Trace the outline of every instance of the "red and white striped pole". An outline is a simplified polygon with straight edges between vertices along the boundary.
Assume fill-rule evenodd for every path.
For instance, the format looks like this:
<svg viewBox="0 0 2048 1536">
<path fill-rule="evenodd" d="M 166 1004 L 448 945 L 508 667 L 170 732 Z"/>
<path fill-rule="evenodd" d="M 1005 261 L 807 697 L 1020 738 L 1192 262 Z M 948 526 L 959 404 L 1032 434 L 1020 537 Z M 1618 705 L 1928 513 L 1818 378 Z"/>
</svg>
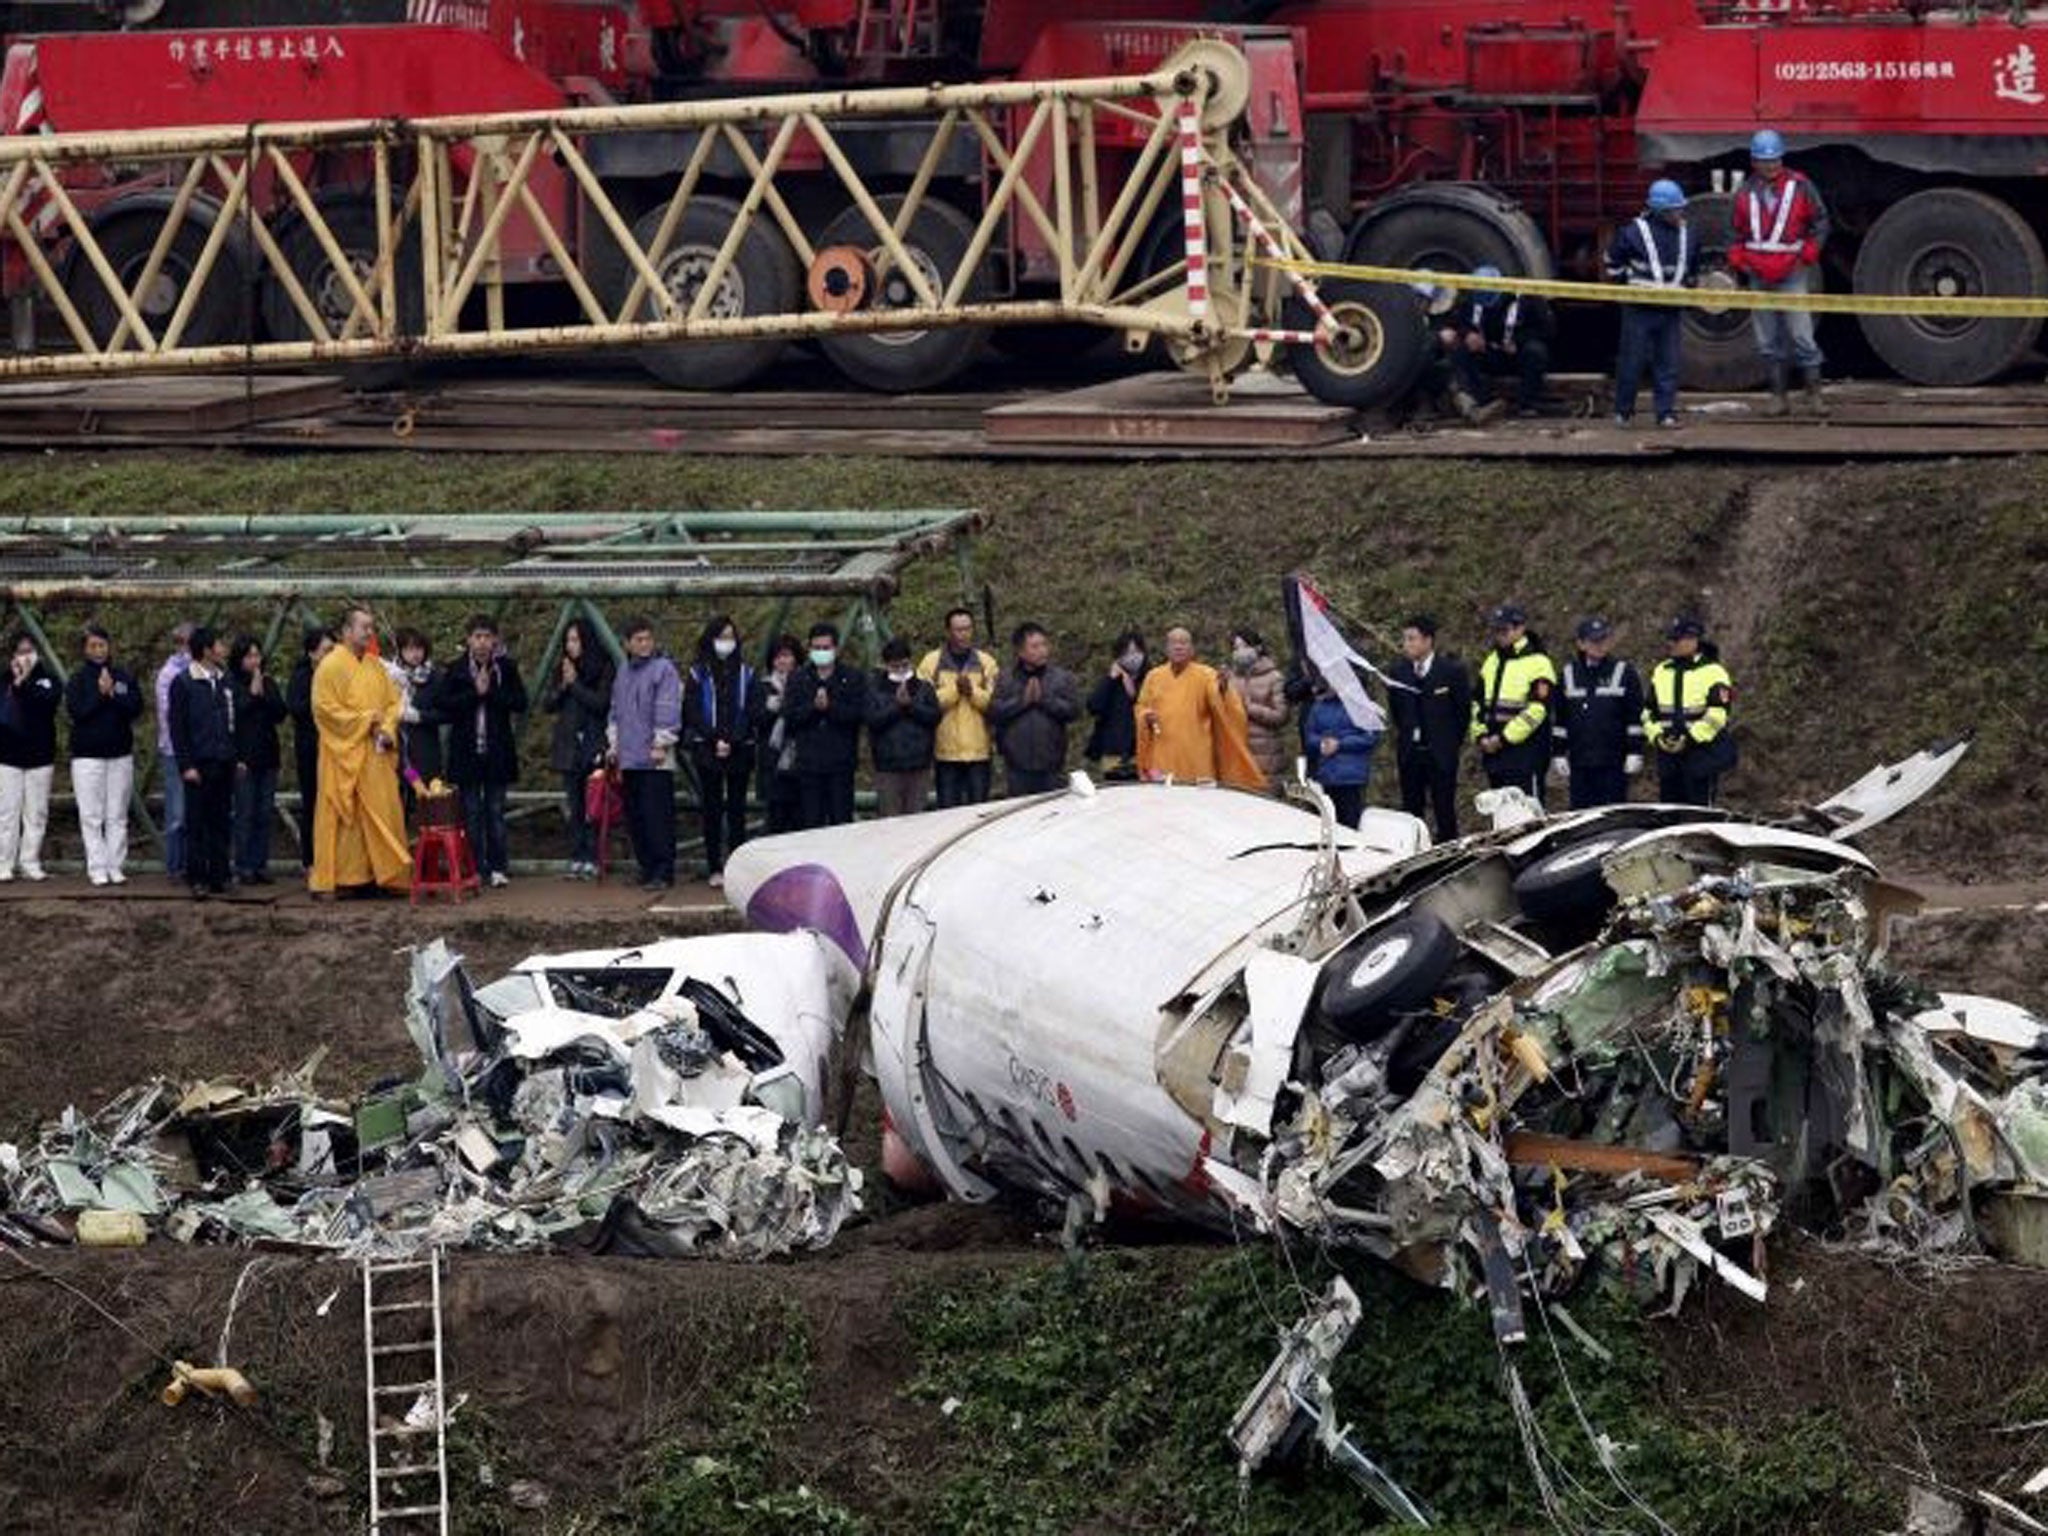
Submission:
<svg viewBox="0 0 2048 1536">
<path fill-rule="evenodd" d="M 1203 202 L 1200 108 L 1192 97 L 1181 97 L 1177 107 L 1178 134 L 1181 162 L 1187 301 L 1191 318 L 1205 320 L 1209 309 L 1208 253 Z"/>
</svg>

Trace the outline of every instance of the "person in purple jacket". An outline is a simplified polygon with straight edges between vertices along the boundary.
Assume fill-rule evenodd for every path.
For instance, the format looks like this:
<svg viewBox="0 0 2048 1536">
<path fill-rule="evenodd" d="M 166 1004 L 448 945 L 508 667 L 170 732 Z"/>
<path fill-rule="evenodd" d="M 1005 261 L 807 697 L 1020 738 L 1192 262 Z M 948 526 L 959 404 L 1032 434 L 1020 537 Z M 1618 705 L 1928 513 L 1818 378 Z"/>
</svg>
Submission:
<svg viewBox="0 0 2048 1536">
<path fill-rule="evenodd" d="M 668 658 L 657 651 L 652 621 L 636 616 L 622 630 L 627 659 L 613 686 L 607 730 L 608 759 L 621 769 L 629 833 L 641 876 L 641 889 L 656 891 L 673 886 L 675 866 L 675 818 L 674 777 L 676 750 L 682 723 L 682 689 L 680 675 Z"/>
</svg>

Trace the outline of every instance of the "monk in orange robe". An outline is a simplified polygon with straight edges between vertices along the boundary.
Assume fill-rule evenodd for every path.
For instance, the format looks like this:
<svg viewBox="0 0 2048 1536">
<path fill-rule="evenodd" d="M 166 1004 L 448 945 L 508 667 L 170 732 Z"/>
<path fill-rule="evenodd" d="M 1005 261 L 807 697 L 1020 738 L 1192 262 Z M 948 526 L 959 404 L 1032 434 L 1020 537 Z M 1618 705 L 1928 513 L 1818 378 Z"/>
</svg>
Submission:
<svg viewBox="0 0 2048 1536">
<path fill-rule="evenodd" d="M 404 891 L 409 885 L 411 862 L 398 783 L 397 734 L 403 699 L 383 663 L 369 653 L 375 625 L 368 609 L 352 608 L 344 619 L 339 643 L 319 664 L 312 683 L 312 708 L 319 739 L 318 799 L 314 812 L 314 859 L 307 883 L 315 894 L 331 894 L 338 888 L 377 886 Z"/>
<path fill-rule="evenodd" d="M 1192 636 L 1186 628 L 1167 631 L 1167 663 L 1148 673 L 1136 701 L 1139 771 L 1144 780 L 1183 783 L 1219 782 L 1255 791 L 1268 788 L 1268 781 L 1249 751 L 1245 706 L 1217 671 L 1195 659 Z"/>
</svg>

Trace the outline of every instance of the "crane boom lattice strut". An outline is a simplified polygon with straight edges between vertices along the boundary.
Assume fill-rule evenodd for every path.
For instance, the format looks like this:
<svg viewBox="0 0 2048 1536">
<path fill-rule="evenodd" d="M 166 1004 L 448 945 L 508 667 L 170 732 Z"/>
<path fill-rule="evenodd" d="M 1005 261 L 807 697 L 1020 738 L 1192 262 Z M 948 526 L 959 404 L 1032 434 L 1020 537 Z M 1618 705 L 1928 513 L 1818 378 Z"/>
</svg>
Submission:
<svg viewBox="0 0 2048 1536">
<path fill-rule="evenodd" d="M 194 371 L 579 349 L 919 334 L 950 328 L 1079 321 L 1125 332 L 1134 346 L 1160 338 L 1182 366 L 1207 372 L 1217 390 L 1279 331 L 1280 300 L 1313 285 L 1251 272 L 1252 228 L 1265 255 L 1306 261 L 1310 255 L 1229 143 L 1243 96 L 1243 55 L 1205 39 L 1149 73 L 1115 77 L 839 92 L 411 120 L 260 124 L 0 139 L 0 250 L 11 295 L 54 315 L 59 344 L 0 356 L 0 377 Z M 860 129 L 916 123 L 924 148 L 904 191 L 872 182 L 856 164 Z M 269 325 L 227 341 L 199 320 L 212 286 L 246 267 L 264 293 Z M 1058 264 L 1056 297 L 1005 300 L 992 276 L 1025 223 Z M 610 143 L 673 148 L 660 202 L 639 207 L 603 174 Z M 547 268 L 574 296 L 573 320 L 525 324 L 504 303 L 520 263 Z M 800 218 L 790 167 L 799 160 L 847 199 L 830 244 Z M 1189 260 L 1146 272 L 1140 253 L 1179 199 Z M 943 200 L 941 171 L 966 155 L 984 166 L 986 193 L 971 210 Z M 335 199 L 315 166 L 356 165 L 361 196 Z M 1114 143 L 1129 159 L 1127 177 L 1101 177 L 1098 150 Z M 810 274 L 779 295 L 763 270 Z M 871 280 L 848 286 L 848 251 Z"/>
</svg>

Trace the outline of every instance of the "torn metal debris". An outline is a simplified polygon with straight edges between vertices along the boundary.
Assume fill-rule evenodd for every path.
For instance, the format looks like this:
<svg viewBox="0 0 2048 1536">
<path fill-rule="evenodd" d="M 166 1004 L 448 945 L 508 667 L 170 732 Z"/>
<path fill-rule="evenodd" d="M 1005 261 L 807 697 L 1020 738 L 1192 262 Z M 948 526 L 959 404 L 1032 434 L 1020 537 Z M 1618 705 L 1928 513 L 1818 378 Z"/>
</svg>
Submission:
<svg viewBox="0 0 2048 1536">
<path fill-rule="evenodd" d="M 422 1058 L 422 1073 L 344 1104 L 319 1097 L 311 1083 L 319 1058 L 263 1087 L 207 1081 L 175 1094 L 161 1081 L 129 1091 L 92 1117 L 68 1110 L 26 1150 L 0 1146 L 0 1235 L 21 1242 L 84 1239 L 103 1213 L 120 1213 L 182 1241 L 247 1241 L 364 1254 L 406 1253 L 427 1245 L 757 1258 L 828 1244 L 859 1203 L 860 1176 L 821 1125 L 826 1066 L 849 1003 L 819 942 L 806 936 L 739 935 L 661 942 L 629 950 L 535 957 L 484 989 L 473 989 L 454 954 L 439 940 L 413 953 L 406 1002 L 407 1029 Z"/>
</svg>

